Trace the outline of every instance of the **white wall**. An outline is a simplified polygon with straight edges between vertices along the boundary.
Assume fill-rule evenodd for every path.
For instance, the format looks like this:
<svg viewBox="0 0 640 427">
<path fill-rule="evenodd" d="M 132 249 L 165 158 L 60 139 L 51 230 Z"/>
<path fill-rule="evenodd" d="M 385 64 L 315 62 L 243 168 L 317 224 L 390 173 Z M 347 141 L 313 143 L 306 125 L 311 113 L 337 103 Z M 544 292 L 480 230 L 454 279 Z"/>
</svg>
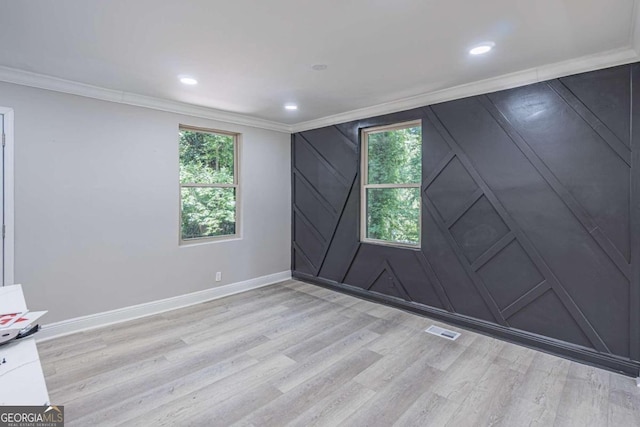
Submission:
<svg viewBox="0 0 640 427">
<path fill-rule="evenodd" d="M 14 108 L 15 117 L 15 282 L 23 284 L 29 308 L 50 310 L 43 322 L 48 323 L 174 296 L 249 279 L 290 269 L 290 138 L 288 134 L 179 115 L 0 82 L 0 106 Z M 242 133 L 241 177 L 242 240 L 183 246 L 178 245 L 178 124 L 184 124 Z M 222 271 L 223 281 L 215 282 L 215 271 Z"/>
</svg>

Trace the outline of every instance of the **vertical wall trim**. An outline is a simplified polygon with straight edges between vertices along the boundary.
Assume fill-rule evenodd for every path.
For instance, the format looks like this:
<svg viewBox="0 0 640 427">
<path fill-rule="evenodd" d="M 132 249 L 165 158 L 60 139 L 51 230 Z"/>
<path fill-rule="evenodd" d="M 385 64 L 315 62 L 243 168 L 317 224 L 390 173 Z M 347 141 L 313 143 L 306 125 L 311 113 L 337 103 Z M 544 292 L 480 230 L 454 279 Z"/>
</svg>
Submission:
<svg viewBox="0 0 640 427">
<path fill-rule="evenodd" d="M 295 240 L 295 205 L 294 201 L 295 197 L 295 174 L 293 173 L 295 166 L 295 135 L 292 133 L 290 137 L 291 141 L 291 156 L 290 160 L 291 164 L 291 209 L 290 213 L 291 235 L 291 241 L 290 254 L 291 258 L 290 265 L 291 270 L 294 271 L 296 266 L 295 265 L 295 248 L 294 244 Z"/>
<path fill-rule="evenodd" d="M 631 69 L 631 122 L 630 137 L 632 154 L 631 159 L 630 186 L 630 249 L 631 269 L 630 292 L 630 355 L 632 360 L 640 360 L 640 130 L 640 89 L 638 94 L 635 93 L 637 87 L 640 83 L 640 64 L 632 64 Z"/>
</svg>

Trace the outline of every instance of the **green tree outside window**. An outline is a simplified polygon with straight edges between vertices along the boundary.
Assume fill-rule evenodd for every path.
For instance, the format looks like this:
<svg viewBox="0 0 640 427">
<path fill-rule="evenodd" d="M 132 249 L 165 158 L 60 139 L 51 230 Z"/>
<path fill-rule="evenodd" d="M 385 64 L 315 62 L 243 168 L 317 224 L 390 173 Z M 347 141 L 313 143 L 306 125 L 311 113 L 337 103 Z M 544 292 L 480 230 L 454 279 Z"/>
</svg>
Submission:
<svg viewBox="0 0 640 427">
<path fill-rule="evenodd" d="M 399 125 L 388 128 L 363 130 L 363 162 L 365 179 L 363 193 L 364 225 L 363 234 L 364 240 L 370 240 L 416 246 L 420 245 L 420 205 L 421 201 L 420 188 L 422 169 L 422 138 L 421 125 L 414 122 L 406 125 Z"/>
<path fill-rule="evenodd" d="M 237 230 L 237 208 L 236 204 L 237 194 L 237 135 L 194 130 L 181 127 L 179 134 L 180 179 L 181 205 L 181 239 L 186 240 L 236 235 Z"/>
</svg>

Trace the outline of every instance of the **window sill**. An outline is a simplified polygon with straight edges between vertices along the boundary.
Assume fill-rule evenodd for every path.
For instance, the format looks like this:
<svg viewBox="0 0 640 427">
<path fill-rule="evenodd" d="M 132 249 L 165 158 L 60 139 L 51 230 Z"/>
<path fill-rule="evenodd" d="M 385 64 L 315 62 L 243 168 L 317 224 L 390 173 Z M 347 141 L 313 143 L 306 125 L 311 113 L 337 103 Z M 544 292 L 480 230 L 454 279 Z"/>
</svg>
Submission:
<svg viewBox="0 0 640 427">
<path fill-rule="evenodd" d="M 230 236 L 207 238 L 196 239 L 184 240 L 179 240 L 179 247 L 189 247 L 220 243 L 230 242 L 243 240 L 243 237 L 239 235 L 233 235 L 235 236 Z"/>
<path fill-rule="evenodd" d="M 367 244 L 378 245 L 382 246 L 393 247 L 404 249 L 408 249 L 421 250 L 421 245 L 420 243 L 416 245 L 412 244 L 396 242 L 390 242 L 382 240 L 368 239 L 361 239 L 360 243 Z"/>
</svg>

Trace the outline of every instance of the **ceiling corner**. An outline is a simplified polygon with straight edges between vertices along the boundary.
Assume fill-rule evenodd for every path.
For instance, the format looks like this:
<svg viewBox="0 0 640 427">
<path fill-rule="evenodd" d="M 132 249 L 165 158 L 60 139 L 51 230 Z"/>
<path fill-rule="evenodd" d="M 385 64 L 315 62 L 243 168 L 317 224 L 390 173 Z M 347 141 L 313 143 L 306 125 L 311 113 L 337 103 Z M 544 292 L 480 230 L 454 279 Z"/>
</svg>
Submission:
<svg viewBox="0 0 640 427">
<path fill-rule="evenodd" d="M 632 63 L 640 60 L 639 46 L 625 47 L 567 60 L 518 71 L 443 89 L 436 91 L 417 95 L 385 103 L 298 123 L 291 126 L 292 133 L 294 133 L 337 124 L 411 109 L 434 104 L 503 90 L 599 69 Z M 640 27 L 636 35 L 640 41 Z"/>
<path fill-rule="evenodd" d="M 159 98 L 105 88 L 8 67 L 0 66 L 0 82 L 8 83 L 47 90 L 106 101 L 162 111 L 201 118 L 285 133 L 292 133 L 292 126 L 284 123 L 263 119 L 250 115 L 237 113 L 166 99 Z"/>
</svg>

